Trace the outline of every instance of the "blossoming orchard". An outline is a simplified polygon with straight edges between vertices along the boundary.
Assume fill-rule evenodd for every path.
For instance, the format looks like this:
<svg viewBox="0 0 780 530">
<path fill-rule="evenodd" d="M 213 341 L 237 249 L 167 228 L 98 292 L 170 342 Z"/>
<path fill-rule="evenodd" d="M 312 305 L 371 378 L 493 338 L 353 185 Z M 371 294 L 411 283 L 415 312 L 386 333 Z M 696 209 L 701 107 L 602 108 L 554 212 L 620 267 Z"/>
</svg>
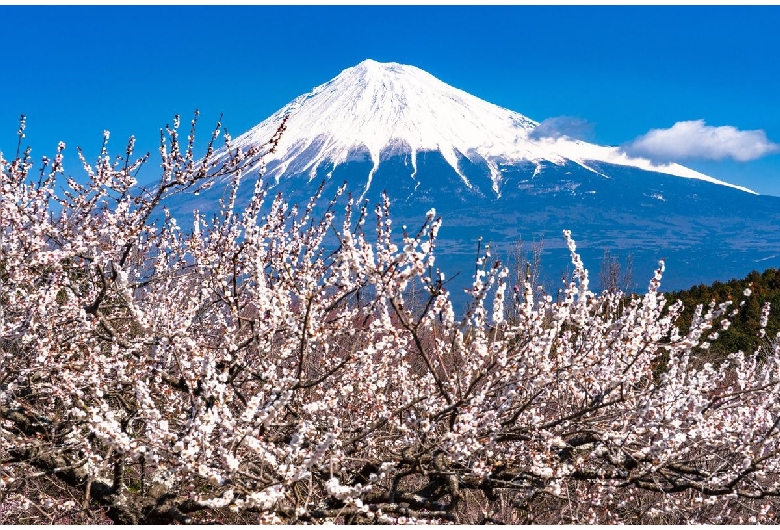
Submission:
<svg viewBox="0 0 780 530">
<path fill-rule="evenodd" d="M 758 352 L 735 352 L 715 365 L 696 357 L 740 309 L 738 301 L 699 307 L 689 330 L 674 326 L 682 307 L 659 293 L 664 265 L 648 275 L 649 287 L 642 296 L 627 297 L 618 292 L 593 293 L 570 233 L 565 233 L 575 270 L 554 299 L 527 282 L 515 292 L 505 268 L 485 250 L 478 258 L 467 312 L 454 312 L 445 272 L 436 267 L 436 237 L 441 221 L 432 209 L 414 230 L 395 229 L 390 220 L 390 198 L 375 206 L 347 198 L 316 197 L 299 208 L 269 193 L 258 174 L 242 174 L 243 162 L 274 148 L 279 136 L 249 150 L 229 149 L 230 157 L 216 158 L 216 144 L 230 143 L 218 124 L 205 155 L 194 154 L 195 119 L 187 140 L 180 137 L 178 120 L 162 132 L 160 181 L 150 190 L 138 189 L 134 174 L 153 157 L 134 158 L 132 138 L 122 156 L 110 158 L 106 145 L 95 164 L 80 157 L 86 175 L 73 178 L 65 171 L 63 144 L 53 158 L 35 159 L 23 150 L 23 121 L 16 156 L 0 163 L 0 523 L 368 522 L 505 523 L 743 523 L 776 520 L 780 485 L 780 341 L 767 337 Z M 217 177 L 233 179 L 215 217 L 174 218 L 165 210 L 166 198 Z M 239 181 L 257 182 L 247 206 L 236 207 Z M 411 304 L 410 292 L 425 293 Z"/>
</svg>

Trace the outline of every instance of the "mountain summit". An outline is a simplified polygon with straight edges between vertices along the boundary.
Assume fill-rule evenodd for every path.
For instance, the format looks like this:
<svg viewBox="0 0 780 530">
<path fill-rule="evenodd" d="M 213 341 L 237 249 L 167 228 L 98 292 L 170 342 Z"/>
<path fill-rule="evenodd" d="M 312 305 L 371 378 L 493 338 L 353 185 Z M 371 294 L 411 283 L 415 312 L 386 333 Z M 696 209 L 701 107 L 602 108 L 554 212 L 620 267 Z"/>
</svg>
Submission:
<svg viewBox="0 0 780 530">
<path fill-rule="evenodd" d="M 539 123 L 523 115 L 487 102 L 441 81 L 430 74 L 414 66 L 365 60 L 289 103 L 269 118 L 235 140 L 239 148 L 267 141 L 278 128 L 284 117 L 288 115 L 287 128 L 275 153 L 266 157 L 267 175 L 278 180 L 284 176 L 307 175 L 312 180 L 324 164 L 335 166 L 363 158 L 371 160 L 371 168 L 366 178 L 364 192 L 368 190 L 381 162 L 400 154 L 408 155 L 410 178 L 417 177 L 417 155 L 422 152 L 438 152 L 469 189 L 473 185 L 463 169 L 464 164 L 476 164 L 486 167 L 492 191 L 499 198 L 503 192 L 502 166 L 524 162 L 534 164 L 538 173 L 547 162 L 561 167 L 570 162 L 601 175 L 593 162 L 627 166 L 681 177 L 694 178 L 747 191 L 748 189 L 726 183 L 677 164 L 656 165 L 645 159 L 629 157 L 617 148 L 600 146 L 566 137 L 549 138 L 539 137 L 533 134 Z"/>
</svg>

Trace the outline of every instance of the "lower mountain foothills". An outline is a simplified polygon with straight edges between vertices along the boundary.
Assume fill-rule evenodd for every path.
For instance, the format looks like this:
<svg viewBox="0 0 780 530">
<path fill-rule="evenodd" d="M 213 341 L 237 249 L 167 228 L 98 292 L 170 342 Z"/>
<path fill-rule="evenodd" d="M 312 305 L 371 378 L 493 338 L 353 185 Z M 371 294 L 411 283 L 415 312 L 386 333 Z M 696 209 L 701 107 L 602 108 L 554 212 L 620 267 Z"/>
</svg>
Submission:
<svg viewBox="0 0 780 530">
<path fill-rule="evenodd" d="M 607 164 L 597 165 L 598 173 L 577 165 L 525 164 L 502 166 L 502 194 L 494 195 L 487 168 L 476 165 L 462 167 L 469 184 L 452 170 L 438 152 L 418 153 L 415 178 L 409 156 L 397 156 L 381 162 L 367 191 L 364 178 L 371 169 L 370 160 L 356 161 L 334 167 L 326 165 L 313 177 L 293 176 L 280 180 L 264 179 L 272 193 L 281 192 L 289 203 L 303 205 L 322 183 L 324 199 L 333 197 L 339 185 L 347 185 L 340 204 L 345 204 L 347 195 L 367 200 L 370 206 L 379 202 L 386 191 L 394 221 L 393 229 L 400 233 L 404 224 L 412 231 L 432 206 L 444 218 L 437 242 L 441 267 L 449 276 L 459 275 L 450 286 L 459 308 L 467 301 L 458 294 L 469 285 L 478 238 L 491 246 L 497 259 L 509 253 L 517 240 L 544 241 L 544 275 L 548 287 L 557 290 L 561 273 L 567 269 L 568 251 L 561 235 L 563 229 L 571 229 L 586 263 L 597 266 L 605 250 L 621 256 L 632 254 L 637 287 L 650 277 L 659 259 L 665 259 L 667 267 L 663 290 L 684 289 L 692 285 L 743 276 L 760 266 L 771 267 L 780 261 L 780 197 L 756 195 L 709 182 Z M 224 182 L 196 195 L 186 192 L 171 198 L 167 205 L 176 215 L 189 217 L 194 209 L 211 216 L 228 186 Z M 254 180 L 246 176 L 237 193 L 237 205 L 245 204 L 254 187 Z"/>
<path fill-rule="evenodd" d="M 709 285 L 700 284 L 685 290 L 671 292 L 666 295 L 671 300 L 681 300 L 685 308 L 678 321 L 678 326 L 683 329 L 691 325 L 697 306 L 701 306 L 705 312 L 712 303 L 731 301 L 733 310 L 739 310 L 734 317 L 728 318 L 730 325 L 724 330 L 722 325 L 713 329 L 719 335 L 709 348 L 709 353 L 702 351 L 701 356 L 725 358 L 730 352 L 741 351 L 751 354 L 756 353 L 761 355 L 771 350 L 772 345 L 780 341 L 780 274 L 778 269 L 771 268 L 761 272 L 754 271 L 741 279 L 732 279 L 726 282 L 717 281 Z"/>
</svg>

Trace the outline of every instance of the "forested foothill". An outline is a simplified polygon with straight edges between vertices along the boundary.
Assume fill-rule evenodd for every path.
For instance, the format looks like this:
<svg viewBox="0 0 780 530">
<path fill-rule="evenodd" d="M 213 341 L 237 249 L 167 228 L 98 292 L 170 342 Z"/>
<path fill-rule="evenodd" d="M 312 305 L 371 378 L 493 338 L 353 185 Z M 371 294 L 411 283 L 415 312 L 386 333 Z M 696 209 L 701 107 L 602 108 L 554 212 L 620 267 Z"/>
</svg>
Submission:
<svg viewBox="0 0 780 530">
<path fill-rule="evenodd" d="M 717 281 L 709 285 L 700 284 L 683 291 L 676 291 L 666 294 L 670 300 L 681 300 L 685 308 L 678 321 L 678 326 L 684 328 L 690 325 L 697 306 L 701 304 L 706 307 L 713 302 L 732 301 L 739 310 L 738 314 L 733 317 L 729 329 L 719 331 L 719 340 L 710 347 L 710 355 L 724 357 L 731 352 L 742 350 L 747 353 L 765 350 L 776 340 L 780 328 L 780 272 L 773 267 L 761 272 L 753 271 L 744 278 L 730 280 L 726 282 Z M 773 310 L 766 311 L 766 304 Z"/>
</svg>

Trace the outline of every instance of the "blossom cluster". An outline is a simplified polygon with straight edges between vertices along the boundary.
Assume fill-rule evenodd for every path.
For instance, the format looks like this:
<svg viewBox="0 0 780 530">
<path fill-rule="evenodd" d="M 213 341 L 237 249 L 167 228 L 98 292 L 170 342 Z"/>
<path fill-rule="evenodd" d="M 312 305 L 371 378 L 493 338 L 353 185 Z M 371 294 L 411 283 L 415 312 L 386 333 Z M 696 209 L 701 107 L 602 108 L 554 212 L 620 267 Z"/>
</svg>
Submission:
<svg viewBox="0 0 780 530">
<path fill-rule="evenodd" d="M 727 303 L 698 309 L 689 330 L 674 326 L 682 305 L 668 302 L 659 290 L 665 265 L 661 261 L 643 296 L 593 292 L 570 232 L 564 233 L 575 269 L 557 298 L 536 295 L 527 281 L 520 306 L 510 312 L 506 295 L 507 269 L 486 249 L 479 258 L 466 314 L 454 312 L 444 275 L 435 265 L 436 237 L 442 221 L 432 209 L 416 231 L 393 231 L 388 197 L 374 209 L 375 223 L 368 223 L 370 207 L 347 196 L 344 186 L 330 203 L 317 194 L 302 208 L 271 194 L 258 176 L 248 203 L 237 207 L 237 190 L 247 178 L 241 164 L 275 147 L 273 142 L 214 161 L 212 145 L 221 134 L 218 126 L 203 160 L 193 155 L 194 121 L 185 146 L 179 144 L 178 119 L 163 132 L 161 178 L 154 190 L 139 190 L 134 176 L 147 157 L 132 161 L 133 138 L 124 156 L 111 160 L 105 146 L 95 165 L 80 156 L 87 182 L 64 176 L 64 144 L 35 176 L 29 153 L 0 161 L 0 455 L 0 499 L 25 494 L 31 471 L 49 474 L 81 490 L 119 522 L 188 522 L 198 510 L 257 513 L 262 521 L 519 522 L 746 522 L 772 519 L 780 489 L 780 343 L 763 352 L 735 352 L 717 365 L 698 361 L 695 353 L 727 329 L 734 313 Z M 165 210 L 165 198 L 227 175 L 234 180 L 215 218 L 176 219 Z"/>
</svg>

